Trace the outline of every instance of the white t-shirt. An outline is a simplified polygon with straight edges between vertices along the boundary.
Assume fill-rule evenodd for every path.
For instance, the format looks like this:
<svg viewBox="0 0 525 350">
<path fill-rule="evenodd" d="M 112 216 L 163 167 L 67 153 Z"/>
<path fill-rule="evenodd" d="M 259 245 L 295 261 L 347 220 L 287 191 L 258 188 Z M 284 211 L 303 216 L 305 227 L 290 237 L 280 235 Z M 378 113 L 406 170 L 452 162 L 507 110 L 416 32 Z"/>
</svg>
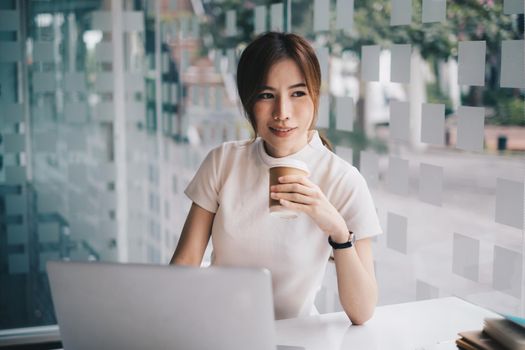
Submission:
<svg viewBox="0 0 525 350">
<path fill-rule="evenodd" d="M 186 195 L 199 206 L 215 214 L 211 235 L 213 248 L 212 265 L 228 266 L 261 267 L 269 269 L 272 275 L 275 315 L 276 319 L 296 317 L 315 313 L 314 300 L 323 280 L 325 270 L 331 251 L 326 235 L 307 214 L 301 213 L 294 219 L 284 219 L 269 215 L 269 167 L 276 159 L 266 153 L 261 137 L 254 140 L 227 142 L 210 151 L 185 191 Z M 319 187 L 345 220 L 349 230 L 354 232 L 357 240 L 382 233 L 372 199 L 366 183 L 358 170 L 326 148 L 322 143 L 317 131 L 312 131 L 311 139 L 303 149 L 287 157 L 305 162 L 310 170 L 309 179 Z"/>
</svg>

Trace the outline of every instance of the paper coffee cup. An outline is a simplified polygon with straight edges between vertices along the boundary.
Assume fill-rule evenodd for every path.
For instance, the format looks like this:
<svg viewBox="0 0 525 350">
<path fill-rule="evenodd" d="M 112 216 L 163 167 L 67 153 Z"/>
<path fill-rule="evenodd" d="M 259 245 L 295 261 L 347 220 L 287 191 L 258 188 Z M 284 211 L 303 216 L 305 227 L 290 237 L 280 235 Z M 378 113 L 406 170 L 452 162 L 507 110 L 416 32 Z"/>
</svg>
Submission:
<svg viewBox="0 0 525 350">
<path fill-rule="evenodd" d="M 294 159 L 278 160 L 273 164 L 271 166 L 269 170 L 270 182 L 270 186 L 281 184 L 278 180 L 279 177 L 287 175 L 298 175 L 309 176 L 309 171 L 307 166 L 304 162 Z M 279 201 L 270 197 L 271 189 L 269 192 L 269 205 L 270 215 L 277 217 L 290 219 L 298 217 L 298 212 L 280 205 Z"/>
</svg>

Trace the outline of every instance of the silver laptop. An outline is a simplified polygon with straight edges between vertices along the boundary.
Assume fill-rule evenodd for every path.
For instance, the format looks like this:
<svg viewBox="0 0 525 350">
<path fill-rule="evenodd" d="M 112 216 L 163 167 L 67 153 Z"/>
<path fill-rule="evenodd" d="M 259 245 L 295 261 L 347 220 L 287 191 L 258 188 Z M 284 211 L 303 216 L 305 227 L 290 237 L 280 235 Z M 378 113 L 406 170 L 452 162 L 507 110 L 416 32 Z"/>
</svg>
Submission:
<svg viewBox="0 0 525 350">
<path fill-rule="evenodd" d="M 208 349 L 227 350 L 238 349 L 273 350 L 277 348 L 270 272 L 264 269 L 232 268 L 201 268 L 132 264 L 70 262 L 50 262 L 47 266 L 53 300 L 63 345 L 66 350 L 97 349 Z M 297 347 L 279 347 L 277 349 L 293 349 Z"/>
</svg>

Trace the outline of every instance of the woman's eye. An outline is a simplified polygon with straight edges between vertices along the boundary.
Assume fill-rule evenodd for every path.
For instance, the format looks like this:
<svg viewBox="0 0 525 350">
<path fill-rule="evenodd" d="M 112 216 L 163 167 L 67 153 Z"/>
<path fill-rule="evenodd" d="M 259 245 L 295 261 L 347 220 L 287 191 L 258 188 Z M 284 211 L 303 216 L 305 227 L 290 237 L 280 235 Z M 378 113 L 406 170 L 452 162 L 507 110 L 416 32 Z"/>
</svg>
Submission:
<svg viewBox="0 0 525 350">
<path fill-rule="evenodd" d="M 292 96 L 297 97 L 305 96 L 306 94 L 305 92 L 301 91 L 297 91 L 293 93 Z"/>
<path fill-rule="evenodd" d="M 258 98 L 261 99 L 269 99 L 273 97 L 273 95 L 269 93 L 262 93 L 258 95 Z"/>
</svg>

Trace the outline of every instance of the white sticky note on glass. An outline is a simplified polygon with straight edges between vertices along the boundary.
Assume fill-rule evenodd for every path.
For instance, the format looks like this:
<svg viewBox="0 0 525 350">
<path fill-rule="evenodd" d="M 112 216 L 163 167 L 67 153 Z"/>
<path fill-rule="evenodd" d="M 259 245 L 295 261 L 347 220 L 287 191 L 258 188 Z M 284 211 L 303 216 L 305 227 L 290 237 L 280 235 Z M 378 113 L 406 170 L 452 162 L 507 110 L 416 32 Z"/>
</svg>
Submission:
<svg viewBox="0 0 525 350">
<path fill-rule="evenodd" d="M 329 96 L 325 94 L 322 94 L 319 99 L 319 105 L 318 114 L 317 127 L 322 128 L 329 128 Z"/>
<path fill-rule="evenodd" d="M 33 72 L 33 90 L 35 93 L 39 93 L 54 92 L 56 88 L 56 78 L 54 72 Z"/>
<path fill-rule="evenodd" d="M 228 70 L 229 73 L 235 73 L 236 67 L 237 66 L 236 63 L 235 50 L 233 49 L 227 49 Z"/>
<path fill-rule="evenodd" d="M 21 49 L 20 42 L 0 42 L 0 63 L 8 63 L 20 61 L 22 58 L 22 53 Z"/>
<path fill-rule="evenodd" d="M 142 73 L 125 73 L 125 82 L 126 90 L 129 92 L 143 92 L 145 88 L 145 79 Z"/>
<path fill-rule="evenodd" d="M 48 132 L 34 133 L 33 136 L 33 142 L 32 146 L 34 152 L 56 152 L 57 142 L 58 137 L 56 131 L 46 131 Z"/>
<path fill-rule="evenodd" d="M 351 148 L 342 146 L 336 146 L 336 151 L 335 153 L 340 157 L 346 161 L 350 164 L 353 164 L 353 151 Z"/>
<path fill-rule="evenodd" d="M 218 49 L 214 49 L 213 52 L 214 67 L 216 72 L 221 72 L 222 59 L 223 57 L 222 50 Z"/>
<path fill-rule="evenodd" d="M 445 145 L 445 108 L 444 104 L 434 104 L 422 103 L 421 126 L 421 142 L 436 145 Z"/>
<path fill-rule="evenodd" d="M 95 90 L 98 92 L 113 92 L 114 84 L 114 75 L 115 74 L 111 73 L 98 72 L 96 75 L 95 86 Z"/>
<path fill-rule="evenodd" d="M 52 121 L 54 116 L 55 114 L 56 116 L 54 103 L 51 102 L 41 101 L 41 103 L 30 106 L 32 115 L 35 119 L 35 120 L 44 121 Z"/>
<path fill-rule="evenodd" d="M 441 167 L 429 164 L 422 163 L 420 164 L 419 181 L 419 199 L 422 201 L 433 205 L 440 206 L 442 205 L 443 189 L 443 167 Z"/>
<path fill-rule="evenodd" d="M 525 88 L 525 40 L 503 40 L 501 50 L 501 65 L 500 86 L 503 88 Z"/>
<path fill-rule="evenodd" d="M 403 83 L 410 83 L 411 73 L 411 53 L 412 49 L 410 44 L 394 44 L 391 48 L 391 62 L 390 77 L 392 82 Z"/>
<path fill-rule="evenodd" d="M 453 273 L 473 281 L 478 281 L 479 277 L 479 264 L 480 244 L 479 240 L 458 233 L 454 233 L 453 244 L 453 256 L 452 267 Z"/>
<path fill-rule="evenodd" d="M 276 4 L 272 4 L 270 9 L 271 13 L 271 30 L 274 31 L 283 31 L 284 25 L 283 21 L 284 15 L 284 8 L 282 3 L 278 3 Z"/>
<path fill-rule="evenodd" d="M 186 17 L 184 17 L 180 19 L 180 31 L 182 38 L 189 38 L 190 28 L 190 19 Z"/>
<path fill-rule="evenodd" d="M 170 60 L 170 56 L 168 52 L 162 52 L 161 57 L 161 65 L 162 73 L 167 74 L 169 74 L 170 70 L 170 65 L 171 61 Z"/>
<path fill-rule="evenodd" d="M 27 254 L 23 253 L 19 254 L 9 254 L 8 257 L 8 273 L 13 275 L 18 274 L 27 274 L 29 271 L 29 263 Z"/>
<path fill-rule="evenodd" d="M 354 115 L 354 103 L 352 97 L 346 96 L 336 97 L 336 129 L 346 131 L 353 131 Z"/>
<path fill-rule="evenodd" d="M 525 4 L 523 0 L 504 0 L 503 5 L 503 13 L 506 14 L 524 14 Z"/>
<path fill-rule="evenodd" d="M 379 156 L 375 153 L 371 151 L 361 151 L 360 156 L 360 165 L 359 170 L 360 172 L 366 180 L 369 186 L 374 186 L 378 183 L 379 179 Z"/>
<path fill-rule="evenodd" d="M 54 43 L 49 41 L 35 41 L 33 44 L 33 60 L 36 62 L 52 62 L 55 60 L 54 53 Z"/>
<path fill-rule="evenodd" d="M 387 246 L 388 248 L 399 252 L 404 254 L 408 254 L 408 244 L 407 223 L 407 219 L 406 217 L 389 212 L 387 218 L 387 232 L 386 236 L 387 240 Z"/>
<path fill-rule="evenodd" d="M 0 13 L 0 31 L 18 31 L 19 29 L 19 20 L 20 16 L 19 11 L 15 10 L 1 10 Z"/>
<path fill-rule="evenodd" d="M 103 102 L 99 102 L 94 108 L 94 114 L 97 121 L 112 121 L 115 114 L 114 105 L 112 102 L 105 101 Z"/>
<path fill-rule="evenodd" d="M 523 229 L 524 217 L 524 205 L 525 199 L 524 197 L 525 187 L 523 182 L 519 182 L 498 178 L 497 181 L 496 195 L 495 218 L 496 222 L 514 227 L 521 230 Z"/>
<path fill-rule="evenodd" d="M 457 139 L 457 148 L 469 151 L 479 152 L 483 152 L 484 136 L 484 131 L 485 107 L 474 107 L 460 106 L 457 112 L 458 116 Z"/>
<path fill-rule="evenodd" d="M 486 41 L 463 41 L 459 42 L 458 57 L 458 85 L 485 86 L 485 73 L 486 51 Z"/>
<path fill-rule="evenodd" d="M 95 47 L 95 59 L 99 62 L 107 63 L 108 62 L 113 62 L 113 43 L 111 42 L 107 42 L 103 41 L 98 43 Z"/>
<path fill-rule="evenodd" d="M 87 138 L 86 134 L 79 130 L 72 129 L 74 130 L 71 131 L 66 133 L 64 140 L 67 145 L 68 149 L 72 151 L 83 151 L 87 149 L 87 143 L 86 145 Z"/>
<path fill-rule="evenodd" d="M 391 100 L 389 108 L 390 112 L 390 137 L 393 139 L 400 140 L 409 141 L 410 133 L 410 106 L 408 102 Z"/>
<path fill-rule="evenodd" d="M 199 38 L 200 36 L 201 31 L 200 26 L 200 20 L 198 16 L 192 16 L 191 25 L 192 29 L 191 27 L 192 37 L 195 38 Z"/>
<path fill-rule="evenodd" d="M 493 288 L 502 292 L 520 299 L 522 290 L 522 278 L 523 258 L 520 253 L 498 246 L 494 246 L 493 284 Z"/>
<path fill-rule="evenodd" d="M 422 23 L 442 22 L 446 22 L 446 0 L 422 0 Z"/>
<path fill-rule="evenodd" d="M 203 98 L 203 102 L 204 108 L 208 109 L 211 106 L 209 105 L 210 99 L 210 87 L 208 86 L 203 86 L 202 91 Z"/>
<path fill-rule="evenodd" d="M 391 0 L 391 13 L 390 24 L 391 26 L 402 25 L 410 25 L 412 17 L 412 0 Z"/>
<path fill-rule="evenodd" d="M 255 34 L 260 34 L 267 31 L 266 18 L 267 20 L 267 7 L 265 6 L 256 6 L 254 10 L 254 30 Z"/>
<path fill-rule="evenodd" d="M 199 105 L 200 97 L 200 87 L 196 85 L 194 85 L 190 87 L 190 95 L 192 98 L 191 100 L 193 105 L 195 106 Z"/>
<path fill-rule="evenodd" d="M 87 118 L 87 104 L 84 102 L 65 102 L 64 105 L 64 117 L 66 121 L 74 123 L 82 123 L 86 122 Z"/>
<path fill-rule="evenodd" d="M 365 45 L 361 47 L 361 79 L 365 81 L 379 81 L 379 69 L 380 45 Z"/>
<path fill-rule="evenodd" d="M 27 244 L 28 240 L 28 233 L 27 226 L 23 224 L 22 225 L 16 224 L 8 224 L 7 227 L 7 241 L 8 245 L 23 244 Z"/>
<path fill-rule="evenodd" d="M 418 279 L 416 279 L 416 300 L 421 300 L 434 299 L 439 297 L 439 288 L 423 281 Z"/>
<path fill-rule="evenodd" d="M 5 134 L 3 135 L 4 141 L 3 139 L 5 153 L 15 153 L 24 152 L 25 150 L 25 135 L 23 134 Z"/>
<path fill-rule="evenodd" d="M 347 34 L 351 32 L 353 27 L 354 5 L 354 0 L 336 0 L 336 29 L 340 30 L 344 30 Z"/>
<path fill-rule="evenodd" d="M 407 160 L 396 157 L 389 157 L 389 163 L 387 175 L 387 185 L 390 192 L 402 195 L 408 195 L 409 191 L 409 161 Z"/>
<path fill-rule="evenodd" d="M 190 54 L 189 50 L 185 49 L 181 49 L 181 62 L 180 67 L 181 65 L 181 71 L 184 72 L 189 68 L 190 62 Z"/>
<path fill-rule="evenodd" d="M 215 90 L 215 106 L 216 110 L 222 110 L 223 101 L 224 95 L 223 97 L 223 92 L 221 87 L 216 87 Z"/>
<path fill-rule="evenodd" d="M 7 195 L 3 198 L 5 198 L 5 209 L 6 215 L 22 215 L 26 214 L 26 207 L 27 201 L 25 196 L 21 195 Z"/>
<path fill-rule="evenodd" d="M 39 242 L 45 243 L 50 242 L 58 242 L 60 238 L 60 228 L 58 224 L 56 223 L 39 223 L 38 226 L 38 238 Z"/>
<path fill-rule="evenodd" d="M 64 85 L 66 90 L 70 92 L 72 91 L 79 92 L 85 92 L 86 90 L 85 74 L 83 73 L 65 73 L 64 76 Z"/>
<path fill-rule="evenodd" d="M 140 32 L 144 31 L 144 13 L 141 11 L 127 11 L 123 12 L 123 30 L 128 32 L 132 31 L 136 32 Z"/>
<path fill-rule="evenodd" d="M 99 176 L 101 181 L 114 181 L 116 176 L 115 165 L 111 163 L 103 163 L 97 165 L 97 176 Z"/>
<path fill-rule="evenodd" d="M 329 49 L 326 47 L 319 47 L 315 49 L 317 55 L 321 70 L 321 74 L 322 86 L 327 84 L 328 79 L 328 75 L 329 53 Z"/>
<path fill-rule="evenodd" d="M 96 11 L 92 12 L 92 29 L 94 30 L 99 29 L 97 30 L 105 31 L 107 32 L 112 31 L 112 23 L 111 12 L 107 11 Z"/>
<path fill-rule="evenodd" d="M 178 93 L 178 86 L 175 84 L 170 84 L 170 89 L 171 93 L 170 97 L 171 96 L 169 101 L 174 105 L 178 103 L 178 98 L 179 100 Z"/>
<path fill-rule="evenodd" d="M 70 164 L 68 167 L 68 180 L 79 184 L 79 186 L 87 186 L 88 184 L 88 169 L 86 165 L 82 164 Z M 83 137 L 83 143 L 86 144 L 87 139 L 84 134 Z"/>
<path fill-rule="evenodd" d="M 5 113 L 2 117 L 5 122 L 10 123 L 15 123 L 19 122 L 24 121 L 24 113 L 23 104 L 13 104 L 9 103 L 11 104 L 0 104 L 0 110 L 4 111 Z"/>
<path fill-rule="evenodd" d="M 169 103 L 170 101 L 171 94 L 170 87 L 170 82 L 164 81 L 163 82 L 161 85 L 162 95 L 162 99 L 163 103 Z"/>
<path fill-rule="evenodd" d="M 325 31 L 329 31 L 330 9 L 330 1 L 322 0 L 314 0 L 314 32 Z"/>
<path fill-rule="evenodd" d="M 237 35 L 236 20 L 236 11 L 234 10 L 229 10 L 227 11 L 226 12 L 226 35 L 227 37 L 231 37 Z"/>
</svg>

